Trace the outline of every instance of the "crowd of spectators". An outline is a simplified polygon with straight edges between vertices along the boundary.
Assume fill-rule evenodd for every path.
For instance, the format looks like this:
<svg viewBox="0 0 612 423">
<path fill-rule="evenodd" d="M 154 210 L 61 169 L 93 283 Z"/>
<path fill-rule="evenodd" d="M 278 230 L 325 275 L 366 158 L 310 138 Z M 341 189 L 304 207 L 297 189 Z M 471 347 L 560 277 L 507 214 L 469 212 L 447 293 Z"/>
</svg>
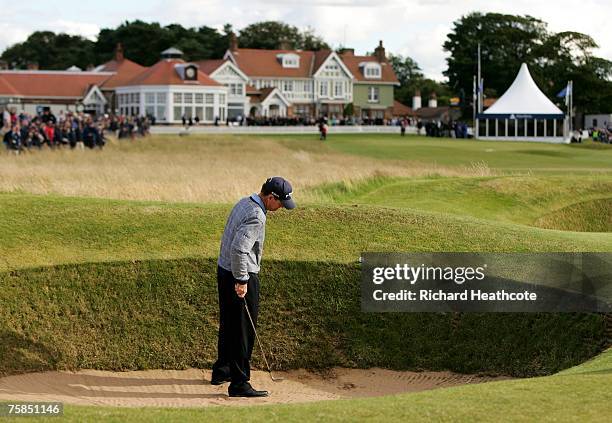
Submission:
<svg viewBox="0 0 612 423">
<path fill-rule="evenodd" d="M 50 149 L 67 148 L 73 149 L 78 148 L 102 149 L 107 141 L 107 134 L 111 133 L 120 138 L 134 138 L 138 135 L 143 136 L 148 134 L 149 124 L 147 118 L 134 118 L 122 116 L 104 115 L 97 117 L 84 113 L 62 112 L 56 117 L 48 108 L 41 113 L 34 115 L 12 112 L 5 110 L 2 114 L 2 125 L 0 129 L 0 133 L 4 146 L 17 154 L 35 149 L 50 148 Z"/>
<path fill-rule="evenodd" d="M 593 128 L 589 129 L 589 135 L 592 140 L 596 142 L 600 142 L 609 144 L 612 143 L 612 126 L 601 128 Z"/>
</svg>

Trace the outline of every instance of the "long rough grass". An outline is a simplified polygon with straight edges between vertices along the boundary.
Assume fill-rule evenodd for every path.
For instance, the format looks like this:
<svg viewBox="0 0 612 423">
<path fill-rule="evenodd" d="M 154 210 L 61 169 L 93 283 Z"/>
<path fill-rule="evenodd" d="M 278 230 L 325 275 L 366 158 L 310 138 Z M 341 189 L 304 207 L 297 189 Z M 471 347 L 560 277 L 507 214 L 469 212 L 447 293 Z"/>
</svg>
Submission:
<svg viewBox="0 0 612 423">
<path fill-rule="evenodd" d="M 0 154 L 0 191 L 123 199 L 226 203 L 258 189 L 266 178 L 273 175 L 284 175 L 304 194 L 304 189 L 324 183 L 344 181 L 350 183 L 375 176 L 485 176 L 494 174 L 484 163 L 477 163 L 455 167 L 412 163 L 404 161 L 383 161 L 337 152 L 320 143 L 309 143 L 304 149 L 294 146 L 290 147 L 276 139 L 262 137 L 214 136 L 174 137 L 155 136 L 134 141 L 113 140 L 101 151 L 79 150 L 35 151 L 19 156 Z M 315 200 L 301 194 L 301 201 Z"/>
</svg>

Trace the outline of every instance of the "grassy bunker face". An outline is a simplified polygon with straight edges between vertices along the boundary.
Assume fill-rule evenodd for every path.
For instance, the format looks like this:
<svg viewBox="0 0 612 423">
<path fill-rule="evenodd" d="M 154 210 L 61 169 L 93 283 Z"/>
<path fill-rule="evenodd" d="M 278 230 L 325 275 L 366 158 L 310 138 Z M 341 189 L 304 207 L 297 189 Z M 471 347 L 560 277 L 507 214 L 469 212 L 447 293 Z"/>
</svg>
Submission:
<svg viewBox="0 0 612 423">
<path fill-rule="evenodd" d="M 534 225 L 543 228 L 567 231 L 586 232 L 612 232 L 612 198 L 605 198 L 605 199 L 586 201 L 576 203 L 547 214 L 536 220 Z"/>
<path fill-rule="evenodd" d="M 490 375 L 531 376 L 550 374 L 585 361 L 602 350 L 606 343 L 605 323 L 602 315 L 537 313 L 519 314 L 489 313 L 362 313 L 360 307 L 359 270 L 356 264 L 283 260 L 267 262 L 263 272 L 259 332 L 271 353 L 270 358 L 276 369 L 347 367 L 380 367 L 399 370 L 449 370 L 464 373 L 481 373 Z M 0 375 L 52 369 L 75 369 L 82 368 L 111 370 L 209 368 L 216 359 L 217 307 L 215 259 L 183 259 L 134 262 L 94 263 L 19 270 L 0 274 Z M 255 354 L 254 366 L 263 367 L 259 354 Z"/>
</svg>

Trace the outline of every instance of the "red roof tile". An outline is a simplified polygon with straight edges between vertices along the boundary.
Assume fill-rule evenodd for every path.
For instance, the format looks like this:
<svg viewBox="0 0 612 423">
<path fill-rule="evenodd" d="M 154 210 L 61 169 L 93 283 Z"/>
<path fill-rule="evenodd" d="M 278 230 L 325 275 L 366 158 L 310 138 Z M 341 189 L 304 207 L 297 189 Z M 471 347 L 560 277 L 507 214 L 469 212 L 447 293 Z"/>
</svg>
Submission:
<svg viewBox="0 0 612 423">
<path fill-rule="evenodd" d="M 118 86 L 123 86 L 146 68 L 128 59 L 124 59 L 120 61 L 112 60 L 100 66 L 97 70 L 101 71 L 116 72 L 116 74 L 114 75 L 105 82 L 103 89 L 112 89 Z"/>
<path fill-rule="evenodd" d="M 365 77 L 359 64 L 365 62 L 370 62 L 379 63 L 375 56 L 356 56 L 350 53 L 345 53 L 339 56 L 358 82 L 370 82 L 374 83 L 376 82 L 399 83 L 399 82 L 391 65 L 387 60 L 381 63 L 382 77 L 378 79 L 365 78 Z"/>
<path fill-rule="evenodd" d="M 412 108 L 396 100 L 394 100 L 393 109 L 393 115 L 396 116 L 415 116 L 415 114 Z"/>
<path fill-rule="evenodd" d="M 101 86 L 111 75 L 107 73 L 93 72 L 81 72 L 27 71 L 1 71 L 0 76 L 6 84 L 0 84 L 0 94 L 5 94 L 4 90 L 8 88 L 7 94 L 32 97 L 58 97 L 81 98 L 86 95 L 87 92 L 92 85 Z"/>
<path fill-rule="evenodd" d="M 283 77 L 308 78 L 312 75 L 313 61 L 315 53 L 311 51 L 287 50 L 240 49 L 231 52 L 240 70 L 250 77 Z M 300 57 L 299 68 L 283 68 L 281 62 L 276 55 L 289 53 L 295 54 Z"/>
<path fill-rule="evenodd" d="M 194 62 L 192 62 L 199 66 L 199 70 L 207 75 L 209 75 L 216 70 L 223 64 L 228 60 L 222 59 L 214 59 L 210 60 L 202 60 Z"/>
<path fill-rule="evenodd" d="M 4 78 L 0 74 L 0 95 L 10 96 L 19 95 L 19 94 L 15 88 Z"/>
<path fill-rule="evenodd" d="M 125 86 L 142 85 L 191 85 L 214 86 L 222 86 L 200 70 L 197 74 L 197 81 L 187 81 L 182 79 L 177 72 L 175 66 L 181 64 L 188 64 L 181 59 L 162 59 L 161 61 L 143 71 L 125 84 Z"/>
</svg>

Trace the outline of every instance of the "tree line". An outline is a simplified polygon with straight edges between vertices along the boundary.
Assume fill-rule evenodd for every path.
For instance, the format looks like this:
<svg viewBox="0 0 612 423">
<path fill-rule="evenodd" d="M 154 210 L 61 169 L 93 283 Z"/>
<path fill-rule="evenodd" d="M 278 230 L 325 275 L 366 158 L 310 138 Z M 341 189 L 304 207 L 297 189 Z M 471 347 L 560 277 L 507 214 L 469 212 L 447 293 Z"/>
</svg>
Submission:
<svg viewBox="0 0 612 423">
<path fill-rule="evenodd" d="M 471 116 L 473 77 L 476 73 L 477 47 L 481 43 L 481 57 L 486 97 L 498 97 L 510 86 L 522 62 L 526 62 L 539 86 L 550 98 L 564 88 L 568 80 L 574 80 L 574 105 L 581 112 L 610 112 L 609 108 L 612 103 L 612 61 L 593 55 L 593 51 L 598 47 L 595 41 L 587 35 L 575 32 L 551 32 L 544 21 L 528 16 L 474 12 L 456 20 L 442 47 L 448 53 L 446 75 L 449 81 L 441 82 L 425 78 L 417 62 L 410 57 L 391 54 L 389 58 L 400 81 L 400 86 L 395 91 L 396 99 L 410 106 L 412 97 L 419 89 L 425 104 L 431 93 L 436 92 L 440 106 L 448 103 L 450 97 L 459 97 L 466 116 Z M 184 52 L 186 60 L 195 60 L 221 58 L 228 47 L 233 28 L 229 23 L 221 30 L 209 27 L 186 28 L 178 24 L 163 25 L 136 20 L 124 22 L 115 28 L 103 28 L 94 42 L 83 37 L 45 31 L 34 32 L 24 42 L 8 47 L 0 57 L 13 68 L 26 68 L 29 63 L 37 63 L 41 69 L 66 69 L 74 64 L 82 68 L 112 60 L 117 43 L 122 43 L 126 56 L 133 61 L 148 66 L 158 62 L 160 52 L 170 47 L 176 47 Z M 311 29 L 301 30 L 294 26 L 276 21 L 267 21 L 252 24 L 237 32 L 239 45 L 244 48 L 278 49 L 284 46 L 294 49 L 314 50 L 329 49 L 330 45 Z"/>
</svg>

